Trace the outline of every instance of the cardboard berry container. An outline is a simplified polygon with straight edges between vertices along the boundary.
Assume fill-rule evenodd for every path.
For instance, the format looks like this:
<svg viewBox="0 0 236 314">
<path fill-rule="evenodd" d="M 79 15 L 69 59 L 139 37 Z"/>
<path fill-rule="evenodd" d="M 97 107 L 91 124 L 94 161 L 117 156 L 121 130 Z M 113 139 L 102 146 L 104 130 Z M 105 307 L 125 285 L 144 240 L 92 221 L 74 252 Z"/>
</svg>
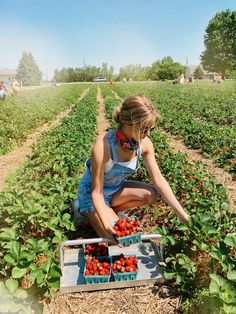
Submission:
<svg viewBox="0 0 236 314">
<path fill-rule="evenodd" d="M 138 232 L 138 233 L 127 236 L 121 237 L 117 237 L 115 236 L 116 241 L 120 244 L 121 244 L 126 247 L 131 245 L 134 244 L 141 242 L 141 240 L 142 232 Z"/>
<path fill-rule="evenodd" d="M 128 272 L 114 272 L 112 268 L 112 267 L 111 268 L 111 273 L 114 279 L 114 281 L 123 281 L 136 280 L 137 278 L 137 274 L 138 276 L 139 269 L 136 270 L 138 271 Z M 114 258 L 116 257 L 112 257 L 112 262 L 111 266 L 112 266 L 113 264 Z M 124 256 L 127 257 L 129 256 Z M 137 267 L 138 269 L 138 264 Z M 134 257 L 136 257 L 135 255 Z"/>
<path fill-rule="evenodd" d="M 96 252 L 96 255 L 95 252 L 91 254 L 87 254 L 86 252 L 86 248 L 90 245 L 92 244 L 83 244 L 83 249 L 85 258 L 86 257 L 93 257 L 91 256 L 100 257 L 105 257 L 109 256 L 108 249 L 108 244 L 106 243 L 107 244 L 106 253 L 107 254 L 102 255 L 104 254 L 99 254 L 98 256 Z"/>
<path fill-rule="evenodd" d="M 114 236 L 117 242 L 122 245 L 126 247 L 131 245 L 133 244 L 140 243 L 141 241 L 141 237 L 143 233 L 144 232 L 140 231 L 135 234 L 133 234 L 121 237 L 117 237 L 115 234 Z M 132 217 L 127 217 L 125 218 L 129 218 L 133 220 L 138 220 L 136 216 L 130 216 Z M 117 222 L 116 220 L 113 224 L 113 228 Z"/>
<path fill-rule="evenodd" d="M 95 257 L 100 261 L 105 261 L 109 263 L 110 265 L 110 274 L 108 275 L 91 275 L 87 276 L 85 275 L 86 267 L 86 260 L 87 258 L 92 259 L 92 257 L 89 257 L 85 258 L 85 265 L 83 274 L 86 284 L 102 283 L 106 283 L 110 281 L 111 273 L 111 258 L 106 256 L 107 257 Z"/>
</svg>

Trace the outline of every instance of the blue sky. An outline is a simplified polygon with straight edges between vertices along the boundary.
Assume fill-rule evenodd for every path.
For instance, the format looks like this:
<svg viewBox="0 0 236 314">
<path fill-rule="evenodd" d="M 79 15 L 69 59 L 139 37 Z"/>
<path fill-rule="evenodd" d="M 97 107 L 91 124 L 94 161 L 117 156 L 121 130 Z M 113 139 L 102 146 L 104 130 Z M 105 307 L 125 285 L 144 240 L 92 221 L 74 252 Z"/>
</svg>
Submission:
<svg viewBox="0 0 236 314">
<path fill-rule="evenodd" d="M 187 57 L 190 64 L 200 64 L 199 55 L 204 49 L 204 33 L 209 21 L 217 12 L 228 9 L 236 10 L 236 0 L 128 0 L 0 0 L 0 19 L 1 31 L 0 54 L 0 68 L 16 68 L 23 51 L 31 52 L 45 77 L 47 72 L 49 78 L 53 76 L 54 69 L 64 67 L 80 67 L 86 64 L 101 66 L 103 61 L 115 67 L 117 73 L 120 67 L 130 64 L 136 64 L 149 65 L 158 59 L 162 59 L 165 56 L 171 56 L 174 60 L 185 64 Z"/>
</svg>

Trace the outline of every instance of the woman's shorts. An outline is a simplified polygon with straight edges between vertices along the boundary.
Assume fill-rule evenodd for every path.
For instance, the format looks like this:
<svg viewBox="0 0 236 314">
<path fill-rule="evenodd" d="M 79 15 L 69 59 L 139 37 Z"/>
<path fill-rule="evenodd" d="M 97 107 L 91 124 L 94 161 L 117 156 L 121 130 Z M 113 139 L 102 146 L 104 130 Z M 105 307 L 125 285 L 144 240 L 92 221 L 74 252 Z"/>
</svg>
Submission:
<svg viewBox="0 0 236 314">
<path fill-rule="evenodd" d="M 94 206 L 93 203 L 91 195 L 91 185 L 85 184 L 82 181 L 79 185 L 78 190 L 79 210 L 81 214 L 94 212 L 96 211 Z M 119 184 L 114 186 L 104 187 L 103 194 L 105 203 L 109 208 L 111 203 L 113 195 L 119 190 L 120 190 L 123 185 L 125 181 L 126 180 L 122 180 Z"/>
</svg>

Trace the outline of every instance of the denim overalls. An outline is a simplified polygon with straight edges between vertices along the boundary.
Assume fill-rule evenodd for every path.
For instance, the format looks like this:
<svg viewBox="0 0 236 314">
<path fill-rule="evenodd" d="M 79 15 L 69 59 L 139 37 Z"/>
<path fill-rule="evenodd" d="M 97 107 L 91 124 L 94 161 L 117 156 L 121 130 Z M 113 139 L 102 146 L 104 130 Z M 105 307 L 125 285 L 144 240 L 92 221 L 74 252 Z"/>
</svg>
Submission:
<svg viewBox="0 0 236 314">
<path fill-rule="evenodd" d="M 136 169 L 134 170 L 124 166 L 117 163 L 118 159 L 117 152 L 117 145 L 115 139 L 114 130 L 108 130 L 108 141 L 110 145 L 113 159 L 114 163 L 112 167 L 108 172 L 104 173 L 104 181 L 103 192 L 105 204 L 110 207 L 111 200 L 113 195 L 121 188 L 125 181 L 126 177 L 136 172 L 139 167 L 139 159 L 141 155 L 141 147 L 137 151 L 137 158 Z M 91 194 L 92 187 L 91 186 L 91 175 L 90 171 L 91 159 L 86 161 L 86 165 L 87 169 L 85 173 L 81 179 L 79 185 L 78 190 L 79 210 L 81 214 L 91 212 L 95 212 L 95 210 L 92 199 Z"/>
</svg>

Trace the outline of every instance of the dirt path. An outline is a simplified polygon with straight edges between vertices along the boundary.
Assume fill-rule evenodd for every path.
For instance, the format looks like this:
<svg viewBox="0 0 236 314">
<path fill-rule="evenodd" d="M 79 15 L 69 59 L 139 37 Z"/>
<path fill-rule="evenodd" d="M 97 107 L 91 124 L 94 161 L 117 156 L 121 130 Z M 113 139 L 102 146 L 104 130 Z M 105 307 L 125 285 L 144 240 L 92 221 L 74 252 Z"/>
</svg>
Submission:
<svg viewBox="0 0 236 314">
<path fill-rule="evenodd" d="M 101 291 L 63 294 L 59 292 L 58 293 L 55 300 L 45 305 L 45 314 L 75 314 L 79 313 L 84 314 L 109 314 L 113 313 L 120 314 L 154 314 L 152 313 L 172 314 L 177 313 L 181 303 L 181 298 L 171 286 L 160 285 L 156 286 L 149 286 Z M 108 122 L 106 120 L 105 115 L 104 100 L 101 95 L 101 91 L 98 87 L 97 100 L 99 104 L 99 114 L 97 120 L 97 129 L 99 135 L 106 130 L 109 126 Z"/>
<path fill-rule="evenodd" d="M 186 147 L 183 141 L 161 129 L 160 131 L 165 135 L 167 136 L 170 146 L 170 147 L 176 151 L 187 154 L 187 157 L 190 162 L 197 161 L 203 162 L 206 166 L 209 173 L 216 178 L 217 181 L 225 186 L 229 202 L 230 202 L 230 207 L 232 211 L 236 212 L 236 207 L 235 209 L 234 201 L 236 201 L 236 181 L 233 180 L 231 175 L 227 172 L 225 172 L 223 168 L 216 167 L 211 159 L 204 158 L 201 153 L 197 151 Z"/>
<path fill-rule="evenodd" d="M 59 113 L 54 120 L 41 126 L 36 129 L 34 133 L 29 136 L 21 147 L 16 148 L 7 154 L 0 157 L 0 174 L 1 172 L 0 181 L 0 192 L 4 187 L 5 181 L 8 175 L 12 174 L 20 165 L 25 160 L 26 156 L 30 155 L 32 150 L 32 146 L 36 144 L 39 138 L 43 133 L 48 131 L 52 127 L 60 124 L 62 118 L 68 116 L 73 106 L 72 104 L 68 109 L 64 111 Z M 78 101 L 82 100 L 88 92 L 86 88 L 78 99 Z"/>
<path fill-rule="evenodd" d="M 209 173 L 210 174 L 216 178 L 217 182 L 222 184 L 225 186 L 230 206 L 232 212 L 236 212 L 236 208 L 234 204 L 234 201 L 236 201 L 236 181 L 233 180 L 231 175 L 223 169 L 218 167 L 214 165 L 213 161 L 210 159 L 204 158 L 202 154 L 197 150 L 192 149 L 185 146 L 183 140 L 179 139 L 175 136 L 171 135 L 171 134 L 164 131 L 164 129 L 160 129 L 161 133 L 163 133 L 167 138 L 169 142 L 171 148 L 175 151 L 176 151 L 187 154 L 188 161 L 191 162 L 198 161 L 202 162 L 207 165 L 206 166 Z M 121 99 L 118 95 L 118 94 L 113 91 L 114 97 L 121 100 Z"/>
<path fill-rule="evenodd" d="M 109 128 L 109 124 L 106 119 L 105 116 L 105 111 L 104 100 L 101 94 L 101 91 L 99 87 L 98 88 L 97 97 L 97 101 L 99 104 L 99 114 L 97 120 L 97 130 L 98 134 L 100 134 L 105 131 L 105 130 Z"/>
</svg>

